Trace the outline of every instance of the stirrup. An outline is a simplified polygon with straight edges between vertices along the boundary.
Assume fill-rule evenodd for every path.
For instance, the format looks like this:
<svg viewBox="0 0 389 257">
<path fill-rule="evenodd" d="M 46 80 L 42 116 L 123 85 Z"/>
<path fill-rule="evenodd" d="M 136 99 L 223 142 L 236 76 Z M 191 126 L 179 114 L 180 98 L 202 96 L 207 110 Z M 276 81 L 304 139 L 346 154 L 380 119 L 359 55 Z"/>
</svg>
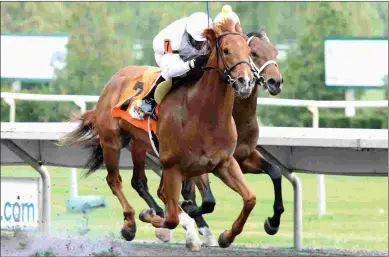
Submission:
<svg viewBox="0 0 389 257">
<path fill-rule="evenodd" d="M 151 112 L 150 117 L 155 120 L 157 121 L 158 119 L 158 117 L 155 112 L 157 106 L 154 106 L 154 107 Z"/>
</svg>

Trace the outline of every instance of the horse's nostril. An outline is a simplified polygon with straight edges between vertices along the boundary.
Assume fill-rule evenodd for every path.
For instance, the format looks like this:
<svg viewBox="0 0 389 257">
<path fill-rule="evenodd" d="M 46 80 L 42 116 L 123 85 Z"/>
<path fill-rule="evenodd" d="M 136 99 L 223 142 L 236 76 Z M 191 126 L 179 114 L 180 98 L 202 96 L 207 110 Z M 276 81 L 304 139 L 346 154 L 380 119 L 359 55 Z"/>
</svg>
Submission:
<svg viewBox="0 0 389 257">
<path fill-rule="evenodd" d="M 244 81 L 246 81 L 244 77 L 239 77 L 238 80 L 238 82 L 242 84 L 246 82 Z"/>
<path fill-rule="evenodd" d="M 267 80 L 267 84 L 270 86 L 276 86 L 277 83 L 275 79 L 271 78 Z"/>
</svg>

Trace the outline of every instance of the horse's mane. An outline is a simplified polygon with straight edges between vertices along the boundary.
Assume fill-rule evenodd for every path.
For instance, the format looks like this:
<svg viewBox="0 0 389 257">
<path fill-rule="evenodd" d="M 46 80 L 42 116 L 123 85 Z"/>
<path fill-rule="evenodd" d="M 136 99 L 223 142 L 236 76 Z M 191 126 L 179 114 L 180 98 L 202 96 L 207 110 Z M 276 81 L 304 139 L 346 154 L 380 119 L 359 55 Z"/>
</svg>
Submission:
<svg viewBox="0 0 389 257">
<path fill-rule="evenodd" d="M 204 30 L 203 35 L 203 36 L 207 38 L 208 42 L 211 46 L 211 47 L 215 46 L 216 38 L 220 35 L 227 32 L 242 33 L 239 29 L 240 27 L 235 24 L 235 23 L 232 19 L 228 18 L 224 18 L 223 20 L 219 22 L 212 25 L 212 28 L 208 28 Z"/>
<path fill-rule="evenodd" d="M 235 22 L 230 18 L 224 18 L 221 22 L 213 24 L 213 29 L 217 35 L 219 35 L 226 32 L 238 32 L 236 31 Z"/>
</svg>

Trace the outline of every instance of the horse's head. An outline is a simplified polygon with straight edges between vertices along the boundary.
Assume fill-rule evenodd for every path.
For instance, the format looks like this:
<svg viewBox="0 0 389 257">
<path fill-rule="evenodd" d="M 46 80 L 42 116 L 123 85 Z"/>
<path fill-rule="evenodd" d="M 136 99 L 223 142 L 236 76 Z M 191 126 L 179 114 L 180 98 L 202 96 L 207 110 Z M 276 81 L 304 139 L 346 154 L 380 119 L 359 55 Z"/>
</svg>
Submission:
<svg viewBox="0 0 389 257">
<path fill-rule="evenodd" d="M 217 69 L 221 75 L 223 81 L 234 88 L 238 97 L 246 98 L 250 95 L 255 84 L 255 79 L 250 64 L 250 49 L 246 42 L 239 26 L 235 26 L 234 22 L 230 19 L 226 19 L 222 24 L 214 24 L 213 28 L 205 30 L 204 34 L 211 46 L 211 52 L 207 67 L 206 69 Z"/>
<path fill-rule="evenodd" d="M 268 89 L 269 93 L 274 96 L 280 93 L 282 89 L 283 83 L 282 75 L 279 70 L 277 65 L 276 60 L 278 53 L 277 49 L 273 46 L 266 34 L 264 30 L 247 33 L 248 38 L 247 42 L 251 49 L 251 58 L 254 64 L 255 74 L 257 84 L 262 85 L 266 89 Z"/>
</svg>

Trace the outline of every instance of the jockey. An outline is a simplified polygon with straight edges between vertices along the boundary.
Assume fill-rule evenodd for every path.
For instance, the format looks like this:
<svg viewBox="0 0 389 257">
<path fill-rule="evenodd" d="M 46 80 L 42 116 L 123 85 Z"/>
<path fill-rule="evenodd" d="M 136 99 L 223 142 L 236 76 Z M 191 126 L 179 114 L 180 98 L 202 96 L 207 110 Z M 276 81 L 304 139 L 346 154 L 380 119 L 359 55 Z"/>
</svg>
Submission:
<svg viewBox="0 0 389 257">
<path fill-rule="evenodd" d="M 212 26 L 212 20 L 208 18 L 208 15 L 202 12 L 197 12 L 187 17 L 182 18 L 172 23 L 155 36 L 153 42 L 153 46 L 156 61 L 161 70 L 161 74 L 152 87 L 152 88 L 144 98 L 140 106 L 141 111 L 155 119 L 157 118 L 154 112 L 157 103 L 160 104 L 159 99 L 154 99 L 153 94 L 159 83 L 165 81 L 163 87 L 164 95 L 170 90 L 172 83 L 171 79 L 185 74 L 192 69 L 198 67 L 202 67 L 208 61 L 208 50 L 205 37 L 203 35 L 204 30 Z"/>
</svg>

